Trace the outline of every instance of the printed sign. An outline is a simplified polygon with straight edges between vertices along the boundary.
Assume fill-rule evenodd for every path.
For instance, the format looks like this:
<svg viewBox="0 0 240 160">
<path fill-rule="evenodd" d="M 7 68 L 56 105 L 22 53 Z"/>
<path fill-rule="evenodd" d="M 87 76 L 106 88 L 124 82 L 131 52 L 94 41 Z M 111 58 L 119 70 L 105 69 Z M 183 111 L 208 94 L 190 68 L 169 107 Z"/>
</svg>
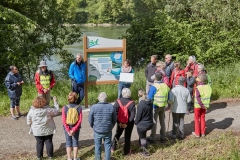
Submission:
<svg viewBox="0 0 240 160">
<path fill-rule="evenodd" d="M 122 63 L 122 52 L 102 52 L 98 53 L 94 52 L 95 53 L 88 53 L 88 80 L 89 82 L 104 81 L 113 80 L 117 80 L 119 79 L 119 75 L 115 75 L 108 72 L 108 69 L 112 69 L 113 71 L 117 72 L 120 70 Z"/>
<path fill-rule="evenodd" d="M 106 48 L 121 47 L 123 46 L 122 41 L 123 40 L 110 39 L 99 37 L 88 36 L 87 39 L 87 44 L 88 48 Z"/>
</svg>

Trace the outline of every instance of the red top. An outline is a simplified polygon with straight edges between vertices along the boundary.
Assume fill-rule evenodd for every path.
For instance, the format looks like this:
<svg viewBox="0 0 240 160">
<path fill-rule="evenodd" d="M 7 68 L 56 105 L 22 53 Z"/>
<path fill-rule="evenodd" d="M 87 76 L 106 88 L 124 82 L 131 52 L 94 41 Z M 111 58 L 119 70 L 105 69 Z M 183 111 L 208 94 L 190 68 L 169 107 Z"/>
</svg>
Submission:
<svg viewBox="0 0 240 160">
<path fill-rule="evenodd" d="M 190 69 L 194 70 L 193 71 L 193 76 L 196 78 L 198 75 L 198 65 L 195 61 L 194 63 L 190 63 L 192 64 L 186 66 L 185 71 L 186 72 Z"/>
<path fill-rule="evenodd" d="M 82 108 L 79 114 L 79 118 L 78 121 L 74 126 L 73 128 L 72 126 L 72 130 L 70 127 L 71 126 L 66 123 L 66 119 L 65 108 L 67 106 L 63 106 L 65 107 L 62 107 L 62 122 L 67 132 L 71 132 L 69 131 L 73 130 L 71 131 L 76 132 L 81 127 L 82 117 Z"/>
<path fill-rule="evenodd" d="M 181 69 L 178 71 L 173 70 L 172 73 L 170 80 L 170 85 L 172 89 L 173 85 L 173 81 L 174 83 L 175 86 L 178 85 L 178 81 L 179 77 L 182 77 L 180 76 L 185 77 L 187 77 L 185 75 L 185 71 Z M 186 87 L 186 84 L 183 85 Z"/>
<path fill-rule="evenodd" d="M 35 79 L 34 77 L 35 81 L 36 87 L 38 91 L 38 93 L 43 94 L 44 94 L 44 90 L 43 92 L 44 89 L 40 82 L 40 75 L 38 71 L 37 71 L 35 75 Z M 56 83 L 54 77 L 53 73 L 51 73 L 50 90 L 51 89 L 52 89 Z"/>
</svg>

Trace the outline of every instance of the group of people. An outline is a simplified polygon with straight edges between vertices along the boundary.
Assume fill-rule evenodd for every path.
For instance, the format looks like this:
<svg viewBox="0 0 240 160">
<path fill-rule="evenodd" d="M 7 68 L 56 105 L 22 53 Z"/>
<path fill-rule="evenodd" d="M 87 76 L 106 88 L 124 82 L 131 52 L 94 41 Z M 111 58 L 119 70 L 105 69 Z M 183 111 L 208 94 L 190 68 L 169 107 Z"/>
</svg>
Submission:
<svg viewBox="0 0 240 160">
<path fill-rule="evenodd" d="M 94 131 L 95 155 L 95 159 L 101 159 L 101 144 L 103 138 L 105 149 L 105 159 L 110 159 L 111 152 L 114 152 L 117 148 L 119 139 L 124 131 L 124 136 L 125 140 L 124 147 L 124 155 L 131 153 L 130 144 L 132 131 L 135 123 L 137 130 L 139 137 L 139 143 L 142 156 L 149 156 L 147 149 L 147 142 L 155 142 L 156 138 L 157 122 L 159 118 L 161 128 L 160 131 L 160 142 L 164 143 L 166 139 L 165 114 L 166 109 L 171 111 L 173 120 L 172 131 L 169 136 L 174 139 L 178 138 L 182 139 L 185 137 L 184 132 L 184 115 L 192 112 L 194 106 L 194 116 L 195 128 L 192 134 L 197 137 L 201 137 L 206 135 L 205 126 L 205 116 L 206 110 L 209 106 L 211 94 L 211 79 L 205 70 L 203 65 L 196 62 L 195 56 L 190 56 L 186 67 L 182 70 L 180 62 L 172 62 L 172 55 L 165 55 L 165 62 L 161 61 L 157 61 L 157 55 L 151 55 L 151 61 L 147 66 L 145 70 L 146 82 L 146 92 L 143 88 L 138 90 L 139 102 L 137 108 L 131 97 L 130 83 L 119 82 L 118 87 L 118 98 L 113 105 L 107 102 L 107 93 L 101 92 L 98 97 L 99 102 L 91 107 L 88 119 L 90 125 Z M 38 97 L 34 99 L 27 116 L 27 124 L 31 126 L 30 133 L 34 135 L 36 139 L 37 158 L 42 160 L 44 143 L 46 144 L 47 152 L 49 158 L 53 158 L 53 147 L 52 140 L 53 134 L 57 131 L 52 117 L 58 114 L 59 107 L 56 97 L 53 97 L 54 104 L 54 108 L 49 107 L 49 103 L 51 98 L 50 91 L 55 85 L 54 73 L 48 69 L 45 61 L 41 61 L 38 70 L 35 75 L 35 82 L 38 93 Z M 82 108 L 80 104 L 84 97 L 84 84 L 86 80 L 86 65 L 81 54 L 76 54 L 76 60 L 70 65 L 69 72 L 69 77 L 71 78 L 72 90 L 68 96 L 68 104 L 62 107 L 62 121 L 66 139 L 66 148 L 68 160 L 77 160 L 79 134 L 82 121 Z M 22 115 L 19 108 L 20 98 L 24 82 L 18 71 L 16 66 L 11 66 L 8 74 L 5 80 L 5 84 L 8 90 L 8 94 L 10 98 L 10 108 L 12 119 L 17 120 Z M 130 60 L 126 59 L 121 67 L 118 71 L 108 70 L 111 74 L 118 75 L 122 72 L 127 73 L 133 73 L 134 71 L 130 64 Z M 112 130 L 117 122 L 116 133 L 112 139 Z M 147 137 L 147 130 L 151 130 L 151 135 Z M 17 115 L 14 112 L 16 109 Z"/>
</svg>

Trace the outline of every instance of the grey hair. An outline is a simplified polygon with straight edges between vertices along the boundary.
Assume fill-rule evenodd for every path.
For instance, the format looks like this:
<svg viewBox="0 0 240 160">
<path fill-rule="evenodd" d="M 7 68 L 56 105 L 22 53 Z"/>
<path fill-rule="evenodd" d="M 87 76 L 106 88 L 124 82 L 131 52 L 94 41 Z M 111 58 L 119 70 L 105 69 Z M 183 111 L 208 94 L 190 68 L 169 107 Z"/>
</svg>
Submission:
<svg viewBox="0 0 240 160">
<path fill-rule="evenodd" d="M 156 55 L 152 55 L 151 58 L 157 59 L 159 57 Z"/>
<path fill-rule="evenodd" d="M 83 55 L 81 53 L 78 53 L 77 52 L 76 57 L 79 56 L 83 59 Z"/>
<path fill-rule="evenodd" d="M 185 82 L 185 78 L 181 76 L 180 78 L 179 76 L 178 83 L 178 84 L 183 86 Z"/>
<path fill-rule="evenodd" d="M 200 74 L 198 77 L 202 83 L 207 84 L 208 82 L 207 75 L 205 74 Z"/>
<path fill-rule="evenodd" d="M 161 68 L 165 68 L 166 67 L 166 63 L 162 61 L 158 61 L 156 64 L 156 66 L 160 66 Z"/>
<path fill-rule="evenodd" d="M 98 96 L 99 103 L 100 102 L 106 102 L 107 100 L 107 94 L 105 92 L 101 92 Z"/>
<path fill-rule="evenodd" d="M 193 54 L 192 56 L 189 56 L 189 60 L 190 59 L 194 62 L 196 62 L 196 58 Z"/>
<path fill-rule="evenodd" d="M 172 55 L 168 54 L 165 56 L 169 56 L 172 61 Z"/>
<path fill-rule="evenodd" d="M 122 97 L 125 98 L 130 98 L 131 96 L 131 92 L 129 88 L 123 88 L 122 91 Z"/>
<path fill-rule="evenodd" d="M 158 72 L 156 73 L 155 74 L 155 78 L 157 81 L 161 81 L 162 79 L 162 74 Z"/>
<path fill-rule="evenodd" d="M 199 64 L 198 67 L 202 72 L 204 69 L 205 68 L 203 64 Z"/>
</svg>

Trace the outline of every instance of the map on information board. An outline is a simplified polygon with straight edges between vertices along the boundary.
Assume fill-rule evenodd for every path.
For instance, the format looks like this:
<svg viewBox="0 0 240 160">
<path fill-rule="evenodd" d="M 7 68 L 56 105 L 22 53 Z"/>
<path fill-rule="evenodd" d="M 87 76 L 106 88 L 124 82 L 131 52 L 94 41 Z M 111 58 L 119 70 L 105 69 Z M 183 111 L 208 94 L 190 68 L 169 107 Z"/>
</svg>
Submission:
<svg viewBox="0 0 240 160">
<path fill-rule="evenodd" d="M 92 53 L 88 53 L 88 81 L 91 82 L 101 81 L 118 80 L 120 76 L 116 76 L 107 71 L 109 68 L 115 71 L 119 70 L 121 68 L 122 64 L 122 52 L 101 52 L 97 53 L 96 52 Z"/>
</svg>

